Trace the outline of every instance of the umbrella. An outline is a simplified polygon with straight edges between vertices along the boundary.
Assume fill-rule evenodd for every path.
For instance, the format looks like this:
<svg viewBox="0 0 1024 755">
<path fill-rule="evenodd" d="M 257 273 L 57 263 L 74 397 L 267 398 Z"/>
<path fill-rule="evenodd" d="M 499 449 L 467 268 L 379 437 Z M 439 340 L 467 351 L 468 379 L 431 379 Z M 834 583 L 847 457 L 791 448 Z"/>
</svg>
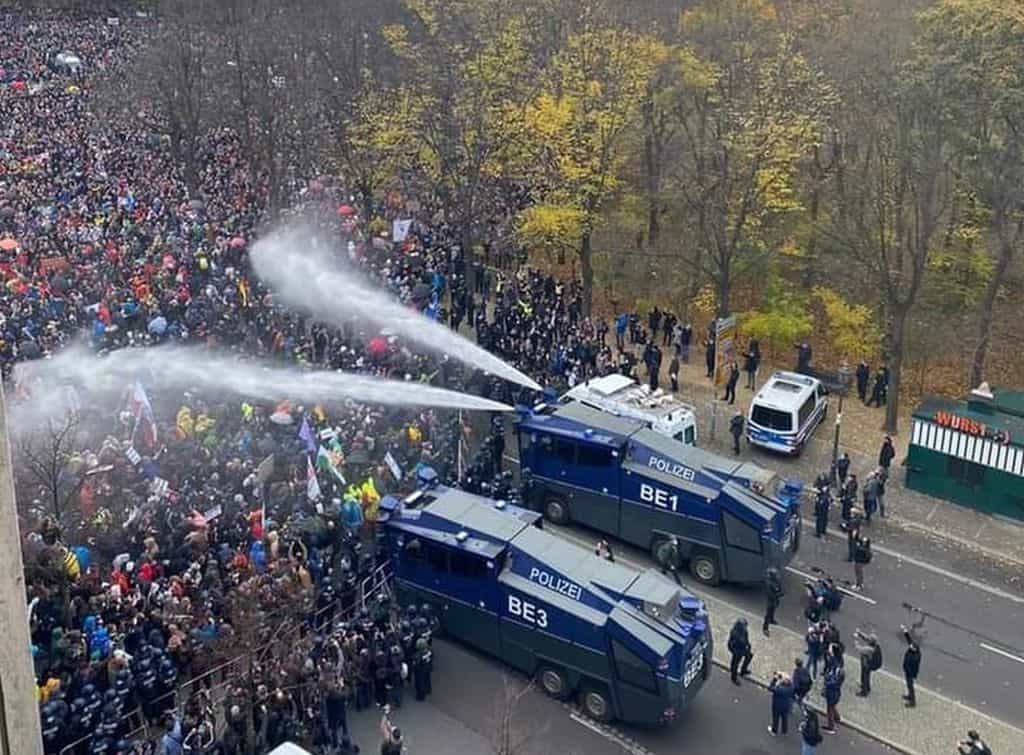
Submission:
<svg viewBox="0 0 1024 755">
<path fill-rule="evenodd" d="M 162 316 L 157 316 L 148 323 L 147 329 L 150 334 L 157 336 L 161 336 L 166 332 L 168 324 L 166 318 Z"/>
<path fill-rule="evenodd" d="M 69 85 L 66 89 L 66 93 L 71 94 L 78 94 L 82 91 L 78 86 L 74 85 Z"/>
<path fill-rule="evenodd" d="M 356 210 L 350 205 L 346 204 L 343 204 L 338 207 L 338 213 L 340 216 L 347 217 L 352 216 L 356 214 Z"/>
<path fill-rule="evenodd" d="M 229 243 L 231 248 L 238 249 L 243 248 L 246 242 L 244 238 L 240 236 L 236 236 L 231 239 Z"/>
<path fill-rule="evenodd" d="M 200 210 L 205 207 L 205 203 L 200 199 L 193 199 L 188 203 L 189 207 L 195 210 Z"/>
<path fill-rule="evenodd" d="M 0 207 L 0 217 L 6 218 L 8 219 L 13 217 L 16 213 L 15 208 L 9 205 L 5 205 L 7 206 Z"/>
<path fill-rule="evenodd" d="M 309 190 L 314 193 L 318 193 L 322 191 L 324 187 L 322 182 L 319 180 L 312 180 L 309 185 Z"/>
<path fill-rule="evenodd" d="M 387 352 L 388 346 L 387 340 L 382 337 L 376 337 L 368 343 L 368 350 L 371 356 L 371 357 L 378 358 L 382 356 Z"/>
<path fill-rule="evenodd" d="M 15 250 L 19 247 L 19 243 L 15 239 L 7 237 L 7 238 L 0 239 L 0 250 L 9 252 Z"/>
<path fill-rule="evenodd" d="M 22 91 L 26 89 L 26 82 L 19 80 L 15 81 L 10 85 L 13 90 L 18 91 Z"/>
</svg>

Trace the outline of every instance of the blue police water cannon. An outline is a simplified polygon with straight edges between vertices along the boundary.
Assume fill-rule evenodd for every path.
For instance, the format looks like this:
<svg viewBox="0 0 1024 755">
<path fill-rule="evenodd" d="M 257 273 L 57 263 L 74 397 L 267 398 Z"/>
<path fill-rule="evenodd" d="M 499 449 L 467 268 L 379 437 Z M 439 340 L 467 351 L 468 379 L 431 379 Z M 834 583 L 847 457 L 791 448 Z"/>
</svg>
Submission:
<svg viewBox="0 0 1024 755">
<path fill-rule="evenodd" d="M 403 499 L 381 501 L 383 546 L 393 568 L 396 592 L 401 603 L 424 603 L 433 608 L 446 635 L 496 657 L 536 679 L 542 689 L 556 699 L 576 699 L 585 713 L 600 721 L 618 720 L 641 724 L 670 723 L 695 698 L 710 671 L 712 644 L 710 622 L 703 602 L 655 570 L 644 571 L 608 561 L 542 528 L 542 516 L 535 511 L 442 486 L 426 491 L 417 491 Z"/>
<path fill-rule="evenodd" d="M 660 434 L 637 419 L 609 414 L 577 401 L 553 406 L 543 404 L 520 416 L 516 424 L 520 465 L 532 469 L 530 504 L 554 524 L 578 523 L 647 550 L 657 560 L 671 559 L 666 568 L 688 563 L 692 575 L 703 584 L 761 582 L 767 567 L 785 567 L 797 552 L 800 540 L 802 483 L 782 478 L 756 464 L 711 453 Z"/>
</svg>

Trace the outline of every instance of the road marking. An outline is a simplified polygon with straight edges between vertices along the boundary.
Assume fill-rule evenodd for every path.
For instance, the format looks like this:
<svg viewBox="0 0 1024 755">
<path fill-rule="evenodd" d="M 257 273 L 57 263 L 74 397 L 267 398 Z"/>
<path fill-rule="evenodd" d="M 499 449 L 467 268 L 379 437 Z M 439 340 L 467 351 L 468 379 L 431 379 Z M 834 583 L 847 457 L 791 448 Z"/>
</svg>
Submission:
<svg viewBox="0 0 1024 755">
<path fill-rule="evenodd" d="M 995 726 L 1005 727 L 1020 732 L 1024 738 L 1024 731 L 1013 724 L 1001 720 L 935 690 L 918 685 L 919 694 L 929 695 L 943 702 L 954 706 L 977 718 L 988 722 Z M 710 611 L 712 603 L 719 603 L 737 612 L 743 616 L 752 615 L 750 611 L 720 598 L 710 591 L 702 590 L 687 585 L 686 589 L 704 600 Z M 569 541 L 592 550 L 594 544 L 570 534 L 563 528 L 552 526 L 546 523 L 544 526 Z M 651 568 L 633 560 L 616 555 L 617 561 L 639 569 Z M 883 668 L 875 673 L 881 674 L 894 680 L 903 681 L 903 676 Z M 781 631 L 802 639 L 802 634 L 784 627 L 777 627 Z M 864 728 L 857 728 L 863 733 L 871 737 L 871 732 Z M 715 665 L 722 665 L 717 660 Z"/>
<path fill-rule="evenodd" d="M 872 542 L 873 551 L 908 563 L 922 569 L 939 575 L 1012 602 L 1024 605 L 1024 596 L 1017 595 L 968 577 L 964 576 L 930 563 L 901 553 Z M 804 520 L 803 527 L 809 530 L 814 528 L 814 524 Z M 969 546 L 971 544 L 966 542 L 964 544 Z"/>
<path fill-rule="evenodd" d="M 1021 657 L 985 643 L 980 643 L 980 647 L 991 652 L 995 653 L 1015 661 L 1024 665 L 1024 658 Z"/>
<path fill-rule="evenodd" d="M 518 458 L 507 454 L 503 454 L 503 459 L 504 459 L 514 464 L 519 465 L 519 461 Z"/>
<path fill-rule="evenodd" d="M 990 594 L 1018 604 L 1024 604 L 1024 597 L 1009 592 L 921 560 L 872 543 L 872 547 L 874 551 L 906 562 L 918 567 Z"/>
<path fill-rule="evenodd" d="M 650 755 L 650 751 L 629 742 L 615 732 L 607 729 L 574 712 L 568 717 L 572 720 L 590 730 L 599 736 L 619 746 L 631 755 Z"/>
<path fill-rule="evenodd" d="M 873 605 L 877 605 L 877 601 L 860 594 L 857 592 L 844 587 L 840 585 L 836 585 L 839 591 L 847 595 Z M 816 577 L 790 566 L 786 566 L 787 570 L 799 575 L 807 579 L 815 580 Z"/>
<path fill-rule="evenodd" d="M 929 513 L 926 518 L 926 522 L 930 522 L 939 508 L 939 504 L 937 502 L 933 507 Z"/>
</svg>

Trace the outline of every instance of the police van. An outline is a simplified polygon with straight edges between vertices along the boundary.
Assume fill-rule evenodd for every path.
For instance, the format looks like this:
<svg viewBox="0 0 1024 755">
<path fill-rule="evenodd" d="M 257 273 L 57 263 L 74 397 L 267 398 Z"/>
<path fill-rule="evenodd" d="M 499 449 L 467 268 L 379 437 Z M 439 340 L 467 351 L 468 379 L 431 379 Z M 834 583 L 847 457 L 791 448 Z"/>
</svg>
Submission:
<svg viewBox="0 0 1024 755">
<path fill-rule="evenodd" d="M 768 566 L 784 567 L 799 548 L 801 483 L 783 480 L 757 465 L 720 456 L 670 440 L 635 420 L 612 416 L 575 402 L 561 406 L 518 407 L 517 433 L 519 457 L 530 505 L 556 524 L 577 523 L 649 550 L 655 559 L 664 560 L 666 556 L 687 561 L 694 577 L 704 584 L 761 581 Z M 675 542 L 676 556 L 665 549 L 666 542 Z"/>
<path fill-rule="evenodd" d="M 535 678 L 542 689 L 556 699 L 577 699 L 583 711 L 596 720 L 644 724 L 669 723 L 694 699 L 709 675 L 712 657 L 711 628 L 703 602 L 653 570 L 642 571 L 606 560 L 542 529 L 538 513 L 440 486 L 418 491 L 401 500 L 387 496 L 381 503 L 381 529 L 399 600 L 432 604 L 445 634 L 490 655 Z"/>
<path fill-rule="evenodd" d="M 774 451 L 794 456 L 800 454 L 812 432 L 824 421 L 828 411 L 828 390 L 817 378 L 797 373 L 780 371 L 774 373 L 759 390 L 751 402 L 747 418 L 747 438 L 749 443 Z"/>
<path fill-rule="evenodd" d="M 691 446 L 696 445 L 696 408 L 681 401 L 660 389 L 653 391 L 646 385 L 641 385 L 632 379 L 619 373 L 592 379 L 573 387 L 560 398 L 561 403 L 577 401 L 586 406 L 620 416 L 635 419 L 646 423 L 656 432 Z"/>
</svg>

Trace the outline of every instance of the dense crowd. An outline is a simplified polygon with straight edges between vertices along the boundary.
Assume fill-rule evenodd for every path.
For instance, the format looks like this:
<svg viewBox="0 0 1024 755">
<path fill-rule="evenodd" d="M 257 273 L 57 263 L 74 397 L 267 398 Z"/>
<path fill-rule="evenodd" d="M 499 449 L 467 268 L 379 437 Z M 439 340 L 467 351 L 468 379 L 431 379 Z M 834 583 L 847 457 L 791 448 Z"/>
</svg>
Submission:
<svg viewBox="0 0 1024 755">
<path fill-rule="evenodd" d="M 422 697 L 429 692 L 429 615 L 396 615 L 374 572 L 376 511 L 381 495 L 409 490 L 422 466 L 434 467 L 445 481 L 459 477 L 459 446 L 467 430 L 454 413 L 394 411 L 348 402 L 343 406 L 270 405 L 202 391 L 152 396 L 138 383 L 119 407 L 81 406 L 74 423 L 74 442 L 52 491 L 35 478 L 18 479 L 33 647 L 46 752 L 121 753 L 156 747 L 167 753 L 238 753 L 292 739 L 345 752 L 347 706 L 399 705 L 406 682 Z M 8 39 L 1 55 L 0 192 L 0 359 L 6 379 L 17 362 L 47 356 L 83 336 L 100 358 L 122 349 L 177 341 L 310 368 L 337 369 L 434 383 L 512 401 L 522 397 L 513 387 L 440 358 L 415 353 L 394 337 L 357 320 L 335 328 L 282 308 L 251 272 L 246 252 L 267 219 L 268 180 L 248 167 L 234 134 L 224 128 L 203 139 L 198 191 L 190 191 L 165 139 L 137 125 L 94 118 L 91 93 L 97 77 L 127 71 L 137 40 L 131 26 L 59 17 L 4 15 Z M 579 290 L 524 269 L 518 273 L 462 258 L 454 228 L 418 221 L 400 246 L 369 237 L 339 179 L 289 176 L 289 206 L 280 219 L 302 218 L 365 275 L 426 315 L 474 328 L 479 341 L 544 382 L 559 386 L 615 369 L 603 324 L 582 318 Z M 400 203 L 377 206 L 378 217 L 390 220 L 407 211 Z M 68 51 L 82 61 L 81 68 L 56 63 Z M 379 616 L 356 615 L 376 604 Z M 486 260 L 509 264 L 508 254 Z"/>
</svg>

